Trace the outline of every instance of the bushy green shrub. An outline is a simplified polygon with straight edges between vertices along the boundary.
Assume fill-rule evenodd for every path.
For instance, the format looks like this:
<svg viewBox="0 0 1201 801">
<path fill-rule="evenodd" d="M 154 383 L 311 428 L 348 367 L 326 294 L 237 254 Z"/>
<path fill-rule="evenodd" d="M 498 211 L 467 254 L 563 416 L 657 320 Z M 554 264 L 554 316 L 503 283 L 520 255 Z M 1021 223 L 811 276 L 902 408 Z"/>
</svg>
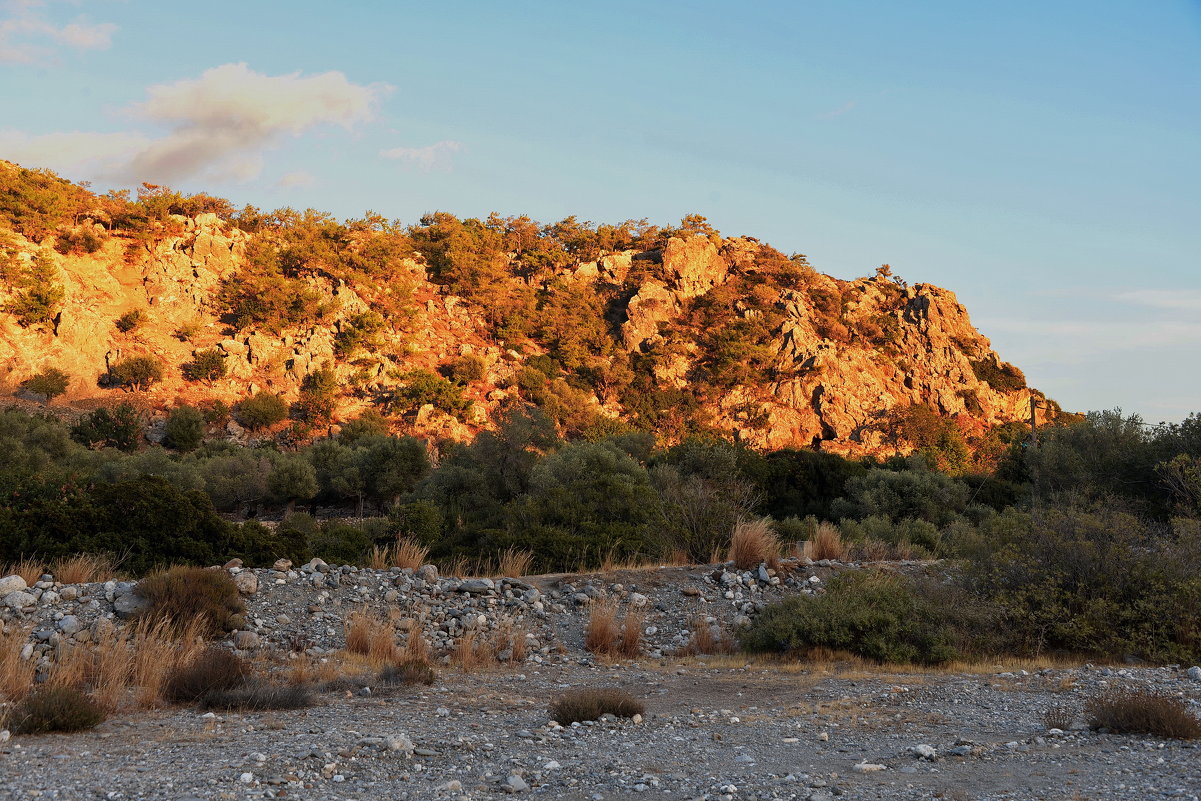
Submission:
<svg viewBox="0 0 1201 801">
<path fill-rule="evenodd" d="M 35 690 L 14 706 L 6 718 L 5 725 L 15 734 L 40 734 L 52 732 L 71 732 L 93 728 L 105 719 L 105 714 L 102 707 L 87 694 L 74 687 L 42 687 Z"/>
<path fill-rule="evenodd" d="M 57 271 L 51 258 L 40 251 L 28 265 L 20 269 L 15 276 L 9 277 L 14 296 L 2 309 L 16 317 L 18 324 L 24 327 L 52 324 L 61 309 L 65 294 L 63 286 L 57 282 Z"/>
<path fill-rule="evenodd" d="M 176 566 L 163 571 L 150 574 L 137 583 L 134 591 L 149 603 L 140 614 L 151 619 L 163 619 L 180 630 L 196 621 L 209 636 L 216 636 L 243 626 L 245 609 L 236 584 L 225 570 L 183 566 Z"/>
<path fill-rule="evenodd" d="M 64 255 L 84 253 L 91 254 L 101 249 L 107 237 L 103 231 L 97 229 L 94 225 L 90 224 L 72 228 L 60 229 L 55 238 L 55 250 Z"/>
<path fill-rule="evenodd" d="M 400 414 L 414 413 L 424 405 L 429 404 L 442 411 L 453 416 L 460 416 L 470 408 L 473 402 L 463 397 L 462 388 L 443 377 L 428 370 L 414 370 L 400 376 L 400 384 L 392 391 L 389 403 L 391 410 Z"/>
<path fill-rule="evenodd" d="M 1012 392 L 1026 388 L 1026 379 L 1022 371 L 1013 365 L 994 358 L 983 360 L 971 360 L 970 364 L 977 380 L 987 382 L 993 389 L 1003 392 Z"/>
<path fill-rule="evenodd" d="M 460 357 L 452 362 L 447 368 L 448 378 L 459 384 L 468 384 L 480 380 L 484 377 L 486 369 L 486 363 L 483 358 L 475 354 L 469 354 Z"/>
<path fill-rule="evenodd" d="M 68 374 L 57 368 L 50 367 L 24 381 L 21 386 L 28 391 L 40 394 L 51 400 L 65 393 L 70 381 Z"/>
<path fill-rule="evenodd" d="M 306 375 L 302 382 L 300 396 L 297 406 L 302 419 L 313 424 L 323 424 L 329 421 L 332 417 L 341 387 L 334 370 L 330 368 L 322 368 Z"/>
<path fill-rule="evenodd" d="M 224 353 L 218 348 L 214 347 L 196 352 L 190 362 L 185 363 L 182 367 L 182 373 L 187 380 L 211 382 L 225 377 L 228 369 Z"/>
<path fill-rule="evenodd" d="M 118 387 L 129 390 L 145 390 L 163 379 L 163 369 L 160 361 L 150 356 L 133 356 L 125 359 L 110 366 L 108 370 L 101 378 L 102 385 L 112 387 Z"/>
<path fill-rule="evenodd" d="M 269 393 L 259 393 L 240 402 L 237 408 L 238 419 L 248 428 L 252 430 L 258 430 L 269 427 L 286 419 L 288 414 L 288 406 L 279 396 Z"/>
<path fill-rule="evenodd" d="M 749 651 L 799 653 L 817 647 L 839 650 L 884 663 L 942 664 L 957 657 L 955 608 L 919 590 L 911 580 L 897 574 L 864 570 L 844 573 L 829 582 L 824 593 L 817 596 L 797 596 L 767 607 L 741 635 L 741 645 Z"/>
<path fill-rule="evenodd" d="M 956 531 L 960 554 L 968 559 L 965 567 L 968 586 L 976 596 L 998 607 L 1010 651 L 1026 654 L 1061 652 L 1116 659 L 1131 655 L 1154 662 L 1194 662 L 1201 659 L 1201 584 L 1194 567 L 1201 555 L 1201 544 L 1194 539 L 1175 540 L 1161 525 L 1146 522 L 1122 510 L 1103 505 L 1085 509 L 1067 507 L 1041 510 L 1036 516 L 1011 510 L 984 520 L 974 534 Z"/>
<path fill-rule="evenodd" d="M 125 451 L 136 451 L 141 435 L 141 420 L 136 410 L 129 404 L 123 403 L 113 407 L 101 407 L 95 410 L 79 421 L 71 430 L 71 438 L 88 448 L 110 447 Z"/>
<path fill-rule="evenodd" d="M 129 333 L 139 328 L 147 320 L 147 315 L 145 311 L 139 308 L 130 310 L 122 314 L 115 322 L 115 326 L 121 333 Z"/>
<path fill-rule="evenodd" d="M 180 451 L 190 451 L 199 446 L 203 439 L 205 431 L 205 422 L 204 415 L 196 408 L 186 405 L 181 405 L 172 410 L 169 414 L 164 425 L 165 443 L 170 447 Z"/>
</svg>

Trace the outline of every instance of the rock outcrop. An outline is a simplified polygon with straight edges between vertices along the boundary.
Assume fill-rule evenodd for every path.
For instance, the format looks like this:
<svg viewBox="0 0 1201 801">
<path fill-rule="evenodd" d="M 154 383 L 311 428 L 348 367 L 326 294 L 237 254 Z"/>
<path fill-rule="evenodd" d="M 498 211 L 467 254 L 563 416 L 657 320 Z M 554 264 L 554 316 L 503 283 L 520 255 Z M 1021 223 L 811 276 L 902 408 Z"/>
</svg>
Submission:
<svg viewBox="0 0 1201 801">
<path fill-rule="evenodd" d="M 660 386 L 696 396 L 710 424 L 760 448 L 820 446 L 841 453 L 878 452 L 888 444 L 880 423 L 891 410 L 923 403 L 972 433 L 1028 416 L 1032 391 L 1020 380 L 994 385 L 997 373 L 1021 377 L 995 354 L 951 291 L 924 284 L 909 287 L 884 275 L 844 282 L 797 266 L 754 239 L 709 235 L 669 238 L 659 250 L 614 252 L 551 275 L 512 278 L 539 286 L 565 278 L 606 298 L 614 348 L 635 356 L 655 352 L 658 359 L 649 369 Z M 475 407 L 460 420 L 427 406 L 402 423 L 412 433 L 464 440 L 490 425 L 501 407 L 521 394 L 514 379 L 527 359 L 546 352 L 544 342 L 503 342 L 483 311 L 429 280 L 420 255 L 404 262 L 405 313 L 388 312 L 380 339 L 364 352 L 340 352 L 337 338 L 359 315 L 378 308 L 396 288 L 360 285 L 318 273 L 303 276 L 306 286 L 331 313 L 327 322 L 274 331 L 236 328 L 222 316 L 221 290 L 245 263 L 252 236 L 209 213 L 177 221 L 178 233 L 148 244 L 112 235 L 96 253 L 67 256 L 8 232 L 24 260 L 39 251 L 51 259 L 65 294 L 56 326 L 22 328 L 10 314 L 0 314 L 0 376 L 10 396 L 25 378 L 52 366 L 73 377 L 62 403 L 89 405 L 129 397 L 96 382 L 108 366 L 132 355 L 152 355 L 166 367 L 163 381 L 137 397 L 149 408 L 217 400 L 232 404 L 255 391 L 270 391 L 295 401 L 306 374 L 331 366 L 345 389 L 337 417 L 344 420 L 364 410 L 406 371 L 437 368 L 469 354 L 482 360 L 484 374 L 464 389 Z M 713 346 L 696 310 L 720 295 L 734 324 L 760 323 L 757 370 L 732 386 L 706 384 Z M 180 368 L 202 350 L 215 348 L 225 357 L 226 377 L 209 382 L 186 381 Z M 146 311 L 146 323 L 124 333 L 113 322 L 135 308 Z M 620 418 L 627 411 L 619 399 L 598 396 L 596 407 Z M 791 265 L 787 282 L 772 277 L 781 264 Z"/>
</svg>

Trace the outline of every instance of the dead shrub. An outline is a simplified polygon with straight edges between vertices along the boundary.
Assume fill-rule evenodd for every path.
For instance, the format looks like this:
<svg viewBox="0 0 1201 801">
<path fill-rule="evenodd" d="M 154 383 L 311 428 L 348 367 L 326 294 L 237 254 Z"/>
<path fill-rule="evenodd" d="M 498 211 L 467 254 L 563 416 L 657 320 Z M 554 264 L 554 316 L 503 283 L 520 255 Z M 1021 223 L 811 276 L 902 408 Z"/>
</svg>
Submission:
<svg viewBox="0 0 1201 801">
<path fill-rule="evenodd" d="M 755 521 L 741 521 L 736 524 L 733 533 L 727 560 L 732 561 L 739 570 L 747 570 L 755 567 L 764 562 L 773 562 L 779 559 L 781 544 L 773 529 L 769 519 L 763 518 Z"/>
<path fill-rule="evenodd" d="M 204 709 L 234 711 L 289 710 L 305 708 L 313 703 L 313 695 L 308 686 L 295 684 L 278 684 L 254 681 L 228 689 L 209 691 L 200 700 L 200 706 Z"/>
<path fill-rule="evenodd" d="M 814 533 L 806 545 L 806 556 L 815 561 L 826 559 L 838 561 L 843 561 L 848 557 L 849 549 L 843 541 L 840 533 L 836 526 L 824 521 L 819 523 Z"/>
<path fill-rule="evenodd" d="M 365 607 L 352 611 L 345 620 L 346 642 L 346 650 L 350 652 L 365 655 L 375 666 L 396 660 L 395 630 L 392 622 L 374 614 Z"/>
<path fill-rule="evenodd" d="M 5 724 L 14 734 L 39 734 L 51 732 L 71 732 L 92 728 L 104 720 L 105 712 L 94 700 L 78 688 L 62 686 L 44 686 L 30 693 L 10 711 Z"/>
<path fill-rule="evenodd" d="M 67 557 L 57 560 L 50 565 L 50 572 L 58 582 L 65 584 L 74 584 L 104 582 L 116 578 L 116 561 L 108 554 L 81 554 L 71 557 Z"/>
<path fill-rule="evenodd" d="M 178 566 L 146 576 L 136 585 L 135 592 L 150 603 L 141 614 L 146 618 L 167 620 L 177 632 L 194 625 L 194 621 L 203 621 L 199 628 L 207 636 L 219 636 L 244 625 L 245 608 L 236 585 L 227 571 L 192 567 Z"/>
<path fill-rule="evenodd" d="M 1201 739 L 1201 721 L 1192 713 L 1183 699 L 1162 691 L 1128 688 L 1114 688 L 1085 701 L 1084 714 L 1088 726 L 1093 729 L 1103 728 L 1116 733 L 1147 734 L 1155 736 L 1180 739 Z"/>
<path fill-rule="evenodd" d="M 176 668 L 167 678 L 164 687 L 164 696 L 171 701 L 183 703 L 196 702 L 211 692 L 233 689 L 245 683 L 252 672 L 249 663 L 227 650 L 210 646 L 197 655 L 190 663 Z"/>
<path fill-rule="evenodd" d="M 567 691 L 552 701 L 549 712 L 552 719 L 562 725 L 591 720 L 598 720 L 603 714 L 610 714 L 622 718 L 631 718 L 635 715 L 642 715 L 645 710 L 644 704 L 626 691 L 618 688 L 582 688 Z"/>
<path fill-rule="evenodd" d="M 1065 731 L 1070 729 L 1075 719 L 1075 711 L 1072 707 L 1062 704 L 1053 704 L 1044 711 L 1043 716 L 1043 723 L 1049 729 L 1057 729 Z"/>
</svg>

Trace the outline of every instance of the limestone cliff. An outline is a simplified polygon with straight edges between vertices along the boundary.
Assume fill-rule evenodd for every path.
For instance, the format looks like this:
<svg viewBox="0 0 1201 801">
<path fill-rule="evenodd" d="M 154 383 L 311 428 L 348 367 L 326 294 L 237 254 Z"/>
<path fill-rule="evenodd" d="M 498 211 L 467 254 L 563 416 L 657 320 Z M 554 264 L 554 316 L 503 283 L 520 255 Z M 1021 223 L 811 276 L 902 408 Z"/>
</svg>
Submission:
<svg viewBox="0 0 1201 801">
<path fill-rule="evenodd" d="M 754 239 L 697 234 L 671 237 L 655 250 L 613 252 L 583 263 L 510 279 L 537 292 L 567 284 L 603 299 L 612 360 L 643 355 L 657 385 L 696 402 L 706 424 L 762 448 L 818 446 L 841 453 L 881 452 L 889 446 L 882 422 L 891 410 L 924 403 L 971 435 L 997 425 L 1028 418 L 1031 394 L 1017 370 L 1003 363 L 951 291 L 924 284 L 909 286 L 884 274 L 845 282 L 788 262 Z M 481 357 L 484 373 L 464 388 L 474 406 L 456 419 L 429 406 L 394 422 L 398 430 L 462 440 L 489 426 L 504 403 L 524 396 L 517 376 L 530 358 L 547 353 L 545 341 L 503 341 L 478 302 L 470 304 L 429 279 L 421 253 L 403 262 L 403 276 L 384 288 L 312 272 L 302 279 L 331 311 L 325 322 L 281 329 L 236 328 L 222 312 L 220 289 L 244 264 L 251 235 L 210 213 L 176 220 L 170 235 L 148 240 L 109 236 L 95 253 L 62 255 L 49 245 L 3 230 L 13 263 L 19 265 L 39 255 L 51 261 L 64 297 L 55 324 L 22 327 L 12 315 L 0 313 L 0 387 L 10 397 L 29 376 L 52 366 L 72 376 L 67 394 L 53 403 L 78 408 L 134 398 L 150 409 L 217 399 L 232 404 L 253 392 L 269 391 L 295 401 L 305 375 L 323 366 L 333 367 L 344 389 L 335 421 L 353 418 L 408 370 L 441 368 L 465 354 Z M 347 355 L 337 351 L 338 333 L 404 283 L 404 314 L 387 313 L 384 329 L 368 351 Z M 139 394 L 103 388 L 96 381 L 108 366 L 135 354 L 160 359 L 166 372 L 162 382 Z M 731 331 L 757 331 L 734 344 L 749 349 L 741 380 L 720 382 L 713 351 L 730 343 L 713 341 L 714 319 Z M 223 353 L 228 374 L 212 383 L 187 381 L 179 367 L 211 347 Z M 628 417 L 630 399 L 584 388 L 594 412 L 616 418 Z M 113 322 L 135 308 L 146 311 L 146 323 L 124 333 Z M 0 284 L 0 306 L 10 301 L 14 288 Z M 720 364 L 737 366 L 737 349 Z"/>
</svg>

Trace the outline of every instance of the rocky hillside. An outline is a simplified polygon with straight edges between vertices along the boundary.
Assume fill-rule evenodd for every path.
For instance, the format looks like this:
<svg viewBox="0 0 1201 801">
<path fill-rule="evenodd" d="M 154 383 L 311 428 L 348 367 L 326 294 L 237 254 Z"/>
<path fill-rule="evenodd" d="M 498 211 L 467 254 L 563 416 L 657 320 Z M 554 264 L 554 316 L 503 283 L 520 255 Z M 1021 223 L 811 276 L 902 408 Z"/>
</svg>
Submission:
<svg viewBox="0 0 1201 801">
<path fill-rule="evenodd" d="M 56 367 L 71 377 L 66 393 L 54 403 L 83 407 L 126 399 L 159 412 L 173 404 L 221 401 L 231 406 L 255 392 L 270 392 L 296 403 L 308 376 L 329 369 L 336 381 L 331 417 L 315 420 L 318 432 L 374 407 L 383 410 L 396 430 L 462 440 L 491 425 L 504 405 L 519 399 L 546 407 L 563 427 L 615 429 L 624 421 L 671 438 L 695 431 L 725 431 L 759 448 L 814 446 L 846 454 L 893 452 L 906 446 L 889 430 L 890 413 L 920 404 L 955 422 L 969 443 L 995 426 L 1028 418 L 1032 395 L 1019 370 L 1001 361 L 952 292 L 927 284 L 907 285 L 883 267 L 872 277 L 845 281 L 815 272 L 800 255 L 789 258 L 750 237 L 723 237 L 706 226 L 665 230 L 633 247 L 602 252 L 566 249 L 540 263 L 518 248 L 490 255 L 484 272 L 478 245 L 463 248 L 431 235 L 432 225 L 409 229 L 402 258 L 393 250 L 374 259 L 370 230 L 341 227 L 339 259 L 355 258 L 356 269 L 336 269 L 318 256 L 295 257 L 297 236 L 281 245 L 280 233 L 301 228 L 252 226 L 228 213 L 166 214 L 135 229 L 118 226 L 116 213 L 87 209 L 87 193 L 70 225 L 38 232 L 12 212 L 7 231 L 0 217 L 0 260 L 5 260 L 0 302 L 0 380 L 10 395 L 34 374 Z M 149 356 L 163 368 L 161 380 L 133 393 L 105 385 L 110 368 L 136 356 Z M 62 298 L 42 322 L 20 318 L 16 311 L 37 266 Z M 216 349 L 224 376 L 198 380 L 185 366 Z M 409 392 L 410 405 L 394 403 L 398 389 L 440 372 L 454 381 Z M 513 232 L 514 220 L 458 221 L 444 214 L 463 230 Z M 312 311 L 280 317 L 254 311 L 271 302 Z M 440 403 L 434 394 L 453 390 L 455 404 Z M 14 182 L 18 171 L 10 167 L 0 178 Z M 228 430 L 241 435 L 235 416 Z"/>
</svg>

